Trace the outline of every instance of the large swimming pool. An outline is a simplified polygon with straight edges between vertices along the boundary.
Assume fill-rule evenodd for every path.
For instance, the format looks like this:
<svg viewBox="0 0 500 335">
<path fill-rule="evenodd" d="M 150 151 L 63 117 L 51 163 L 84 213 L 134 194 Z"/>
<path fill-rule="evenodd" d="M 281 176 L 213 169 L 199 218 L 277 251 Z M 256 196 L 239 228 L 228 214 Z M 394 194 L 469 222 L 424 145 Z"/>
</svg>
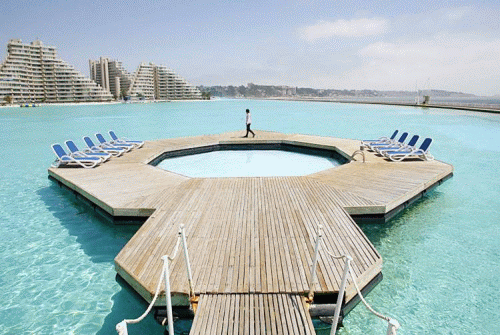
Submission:
<svg viewBox="0 0 500 335">
<path fill-rule="evenodd" d="M 81 137 L 113 129 L 121 136 L 149 140 L 241 130 L 244 135 L 245 109 L 251 108 L 254 128 L 273 131 L 361 139 L 390 134 L 396 128 L 435 139 L 431 151 L 436 158 L 455 165 L 455 176 L 387 224 L 361 226 L 384 259 L 384 280 L 368 295 L 368 301 L 378 310 L 397 319 L 403 326 L 397 334 L 500 334 L 500 180 L 498 176 L 500 161 L 500 115 L 402 107 L 271 101 L 221 100 L 206 102 L 187 102 L 93 106 L 61 106 L 32 108 L 0 109 L 1 141 L 0 186 L 0 334 L 115 334 L 115 324 L 125 318 L 135 318 L 145 310 L 146 304 L 115 275 L 113 259 L 138 228 L 131 226 L 114 226 L 87 209 L 69 193 L 47 179 L 47 169 L 54 158 L 49 144 L 73 138 L 82 147 Z M 339 334 L 385 334 L 386 325 L 359 305 L 346 319 Z M 142 324 L 129 327 L 129 334 L 162 333 L 162 328 L 149 316 Z M 181 325 L 176 329 L 186 332 L 189 326 Z"/>
</svg>

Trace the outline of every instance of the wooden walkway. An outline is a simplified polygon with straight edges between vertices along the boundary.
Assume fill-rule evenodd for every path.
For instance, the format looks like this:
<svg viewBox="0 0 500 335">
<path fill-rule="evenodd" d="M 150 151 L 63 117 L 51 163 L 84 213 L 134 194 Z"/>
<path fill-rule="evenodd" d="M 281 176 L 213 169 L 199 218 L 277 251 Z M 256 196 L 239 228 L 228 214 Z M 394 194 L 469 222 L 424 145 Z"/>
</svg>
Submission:
<svg viewBox="0 0 500 335">
<path fill-rule="evenodd" d="M 287 335 L 316 335 L 311 319 L 308 314 L 303 297 L 292 294 L 204 294 L 200 296 L 199 307 L 189 335 L 225 334 L 254 335 L 280 334 Z"/>
<path fill-rule="evenodd" d="M 87 199 L 114 217 L 150 217 L 115 258 L 116 271 L 147 301 L 151 301 L 162 267 L 161 257 L 172 253 L 180 224 L 185 224 L 195 291 L 200 298 L 191 334 L 239 334 L 253 328 L 251 333 L 288 334 L 295 325 L 299 334 L 309 334 L 311 327 L 308 313 L 304 312 L 302 297 L 309 291 L 311 266 L 318 226 L 322 224 L 324 245 L 335 254 L 348 254 L 354 259 L 353 266 L 360 287 L 364 287 L 381 273 L 382 259 L 373 246 L 349 215 L 384 214 L 400 206 L 452 174 L 453 166 L 437 161 L 413 161 L 394 163 L 367 152 L 365 163 L 355 161 L 307 176 L 289 177 L 217 178 L 191 178 L 155 168 L 148 163 L 165 152 L 228 143 L 282 143 L 332 149 L 347 157 L 359 147 L 361 141 L 304 135 L 290 135 L 258 131 L 256 139 L 242 139 L 238 133 L 163 140 L 148 142 L 143 147 L 93 169 L 49 169 L 50 176 Z M 317 293 L 335 295 L 338 291 L 344 264 L 328 256 L 323 247 L 319 255 Z M 172 301 L 178 305 L 188 305 L 188 289 L 184 261 L 181 254 L 171 264 Z M 346 303 L 356 296 L 355 288 L 349 280 L 346 292 Z M 165 306 L 164 295 L 156 305 Z"/>
<path fill-rule="evenodd" d="M 191 179 L 174 188 L 162 207 L 145 223 L 116 257 L 115 261 L 119 274 L 132 274 L 137 281 L 136 289 L 150 296 L 147 292 L 154 292 L 158 277 L 151 274 L 159 274 L 162 267 L 161 257 L 174 249 L 180 222 L 185 225 L 196 293 L 306 293 L 309 289 L 310 271 L 318 225 L 323 225 L 324 240 L 329 249 L 338 254 L 348 253 L 353 257 L 355 271 L 363 285 L 373 278 L 364 274 L 377 274 L 381 269 L 381 258 L 369 241 L 350 217 L 335 201 L 337 193 L 328 186 L 308 178 L 294 177 L 273 177 L 269 178 L 223 178 Z M 320 254 L 319 273 L 319 292 L 338 292 L 343 264 L 330 258 L 323 250 Z M 172 292 L 187 294 L 188 290 L 183 259 L 179 256 L 171 266 L 176 276 L 172 283 Z M 355 294 L 352 289 L 348 294 L 348 300 Z"/>
</svg>

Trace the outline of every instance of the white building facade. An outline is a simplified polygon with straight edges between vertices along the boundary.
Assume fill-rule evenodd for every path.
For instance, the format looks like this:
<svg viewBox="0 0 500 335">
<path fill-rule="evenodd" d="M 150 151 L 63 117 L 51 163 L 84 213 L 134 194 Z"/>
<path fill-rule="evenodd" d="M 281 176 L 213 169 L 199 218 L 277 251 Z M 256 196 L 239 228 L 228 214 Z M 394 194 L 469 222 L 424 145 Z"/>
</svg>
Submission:
<svg viewBox="0 0 500 335">
<path fill-rule="evenodd" d="M 178 75 L 172 70 L 162 65 L 157 65 L 153 63 L 141 63 L 133 76 L 129 92 L 129 95 L 133 98 L 141 98 L 149 100 L 198 100 L 202 98 L 199 89 L 189 83 L 183 78 Z"/>
<path fill-rule="evenodd" d="M 201 91 L 197 88 L 189 83 L 183 78 L 178 75 L 172 70 L 163 65 L 159 65 L 155 67 L 154 75 L 155 77 L 155 93 L 156 99 L 176 100 L 189 99 L 201 99 Z"/>
<path fill-rule="evenodd" d="M 113 95 L 114 99 L 117 99 L 121 98 L 128 93 L 131 83 L 132 75 L 126 71 L 121 62 L 102 57 L 98 60 L 89 60 L 90 74 L 90 78 L 107 91 Z"/>
<path fill-rule="evenodd" d="M 40 41 L 36 41 L 29 44 L 24 44 L 18 39 L 9 40 L 7 47 L 8 54 L 5 60 L 0 66 L 0 101 L 9 95 L 13 103 L 34 102 L 80 102 L 111 101 L 112 95 L 58 57 L 56 47 L 46 46 Z"/>
</svg>

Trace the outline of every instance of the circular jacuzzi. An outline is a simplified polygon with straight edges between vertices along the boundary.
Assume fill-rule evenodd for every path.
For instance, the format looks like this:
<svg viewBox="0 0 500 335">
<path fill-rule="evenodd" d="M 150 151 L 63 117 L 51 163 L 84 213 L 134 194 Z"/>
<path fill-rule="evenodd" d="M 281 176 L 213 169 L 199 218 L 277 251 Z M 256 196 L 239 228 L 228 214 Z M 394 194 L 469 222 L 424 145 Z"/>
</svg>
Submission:
<svg viewBox="0 0 500 335">
<path fill-rule="evenodd" d="M 243 177 L 303 176 L 336 167 L 348 161 L 335 151 L 280 143 L 281 144 L 239 144 L 235 145 L 225 144 L 167 152 L 156 159 L 152 164 L 162 169 L 189 177 L 198 178 Z"/>
</svg>

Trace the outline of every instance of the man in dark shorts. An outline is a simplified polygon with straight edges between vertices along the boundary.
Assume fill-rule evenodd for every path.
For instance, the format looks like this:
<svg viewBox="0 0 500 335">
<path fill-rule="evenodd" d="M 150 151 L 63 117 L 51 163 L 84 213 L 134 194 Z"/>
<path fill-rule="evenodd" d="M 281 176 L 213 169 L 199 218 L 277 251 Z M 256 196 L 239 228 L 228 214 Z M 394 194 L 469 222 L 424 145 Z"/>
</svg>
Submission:
<svg viewBox="0 0 500 335">
<path fill-rule="evenodd" d="M 248 137 L 249 132 L 252 133 L 253 137 L 255 137 L 255 133 L 250 129 L 251 123 L 251 117 L 250 110 L 248 109 L 246 109 L 246 126 L 247 132 L 245 136 L 243 137 Z"/>
</svg>

